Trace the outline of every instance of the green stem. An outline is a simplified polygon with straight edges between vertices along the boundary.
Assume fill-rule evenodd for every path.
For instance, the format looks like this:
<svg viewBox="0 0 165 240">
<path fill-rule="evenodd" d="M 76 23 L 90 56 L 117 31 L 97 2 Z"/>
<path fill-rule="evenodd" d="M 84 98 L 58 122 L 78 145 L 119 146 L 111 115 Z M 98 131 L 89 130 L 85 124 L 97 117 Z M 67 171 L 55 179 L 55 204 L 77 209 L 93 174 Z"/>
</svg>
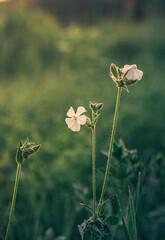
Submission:
<svg viewBox="0 0 165 240">
<path fill-rule="evenodd" d="M 96 127 L 94 124 L 94 127 L 92 129 L 92 175 L 93 191 L 93 210 L 95 213 L 96 205 L 96 170 L 95 163 L 96 155 L 95 151 L 96 139 L 95 132 L 96 134 Z M 94 120 L 94 113 L 92 113 L 92 120 Z"/>
<path fill-rule="evenodd" d="M 14 209 L 16 198 L 18 186 L 20 173 L 21 169 L 21 165 L 19 162 L 17 165 L 17 170 L 16 174 L 15 183 L 13 194 L 11 207 L 10 211 L 8 224 L 6 232 L 5 240 L 6 240 L 8 239 L 11 225 L 12 217 Z"/>
<path fill-rule="evenodd" d="M 112 154 L 113 150 L 113 146 L 115 133 L 117 121 L 119 107 L 120 99 L 122 88 L 120 87 L 118 87 L 118 91 L 117 95 L 115 111 L 113 122 L 112 132 L 111 135 L 109 151 L 108 153 L 108 157 L 106 169 L 104 180 L 102 188 L 102 190 L 98 206 L 98 211 L 99 209 L 99 208 L 103 200 L 106 188 L 108 177 L 109 172 L 110 168 Z"/>
<path fill-rule="evenodd" d="M 94 240 L 94 232 L 92 232 L 91 239 L 92 240 Z"/>
</svg>

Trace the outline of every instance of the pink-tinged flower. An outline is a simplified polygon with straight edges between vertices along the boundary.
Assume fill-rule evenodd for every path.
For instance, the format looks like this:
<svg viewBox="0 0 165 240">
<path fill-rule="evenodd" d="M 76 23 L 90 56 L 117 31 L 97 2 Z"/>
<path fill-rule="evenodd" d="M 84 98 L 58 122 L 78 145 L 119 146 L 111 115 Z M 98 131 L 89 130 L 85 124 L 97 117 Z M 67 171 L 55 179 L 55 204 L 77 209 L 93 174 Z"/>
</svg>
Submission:
<svg viewBox="0 0 165 240">
<path fill-rule="evenodd" d="M 86 118 L 88 118 L 84 115 L 80 115 L 86 112 L 86 111 L 84 107 L 81 106 L 77 108 L 77 110 L 76 114 L 73 108 L 74 107 L 70 107 L 70 108 L 67 113 L 67 115 L 68 119 L 67 117 L 65 120 L 68 126 L 68 128 L 75 132 L 78 131 L 80 131 L 80 125 L 82 125 L 86 124 Z"/>
<path fill-rule="evenodd" d="M 143 72 L 140 70 L 136 68 L 138 67 L 134 64 L 132 65 L 125 65 L 124 68 L 121 69 L 122 73 L 124 74 L 125 78 L 131 81 L 141 80 L 142 76 L 143 76 Z"/>
</svg>

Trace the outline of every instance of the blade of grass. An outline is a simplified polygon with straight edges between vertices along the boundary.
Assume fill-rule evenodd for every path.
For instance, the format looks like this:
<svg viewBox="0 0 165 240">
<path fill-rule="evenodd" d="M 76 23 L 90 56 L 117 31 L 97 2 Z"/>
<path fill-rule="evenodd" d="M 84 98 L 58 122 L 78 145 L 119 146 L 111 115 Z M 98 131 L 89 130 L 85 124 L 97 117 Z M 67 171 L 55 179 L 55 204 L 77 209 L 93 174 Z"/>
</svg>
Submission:
<svg viewBox="0 0 165 240">
<path fill-rule="evenodd" d="M 116 197 L 119 207 L 121 214 L 123 225 L 125 237 L 125 240 L 131 240 L 131 238 L 129 234 L 128 228 L 125 221 L 124 216 L 123 210 L 122 209 L 120 200 L 116 189 L 112 182 L 113 181 L 110 181 L 111 185 L 112 188 Z"/>
<path fill-rule="evenodd" d="M 137 215 L 138 208 L 138 204 L 139 200 L 140 190 L 141 176 L 141 172 L 139 172 L 138 176 L 138 180 L 136 193 L 135 198 L 135 209 Z"/>
<path fill-rule="evenodd" d="M 134 203 L 135 213 L 137 217 L 138 205 L 139 200 L 140 188 L 140 184 L 141 176 L 141 172 L 139 172 L 138 179 L 137 188 L 135 194 L 135 198 Z M 129 222 L 128 227 L 130 235 L 132 234 L 133 223 L 132 220 L 131 213 L 129 216 Z M 128 211 L 129 213 L 130 208 Z"/>
<path fill-rule="evenodd" d="M 129 193 L 129 197 L 130 211 L 130 215 L 132 224 L 131 231 L 133 227 L 134 236 L 135 240 L 137 240 L 137 236 L 136 221 L 136 215 L 134 203 L 133 197 L 129 186 L 128 187 Z"/>
</svg>

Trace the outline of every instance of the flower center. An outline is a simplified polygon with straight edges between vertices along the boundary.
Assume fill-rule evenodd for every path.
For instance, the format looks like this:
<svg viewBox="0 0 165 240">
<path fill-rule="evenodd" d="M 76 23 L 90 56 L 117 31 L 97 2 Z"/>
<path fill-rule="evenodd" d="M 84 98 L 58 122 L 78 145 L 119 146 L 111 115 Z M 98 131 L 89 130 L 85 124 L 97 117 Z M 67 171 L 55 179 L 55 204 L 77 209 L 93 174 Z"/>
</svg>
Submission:
<svg viewBox="0 0 165 240">
<path fill-rule="evenodd" d="M 73 116 L 73 119 L 76 120 L 78 118 L 75 116 Z"/>
</svg>

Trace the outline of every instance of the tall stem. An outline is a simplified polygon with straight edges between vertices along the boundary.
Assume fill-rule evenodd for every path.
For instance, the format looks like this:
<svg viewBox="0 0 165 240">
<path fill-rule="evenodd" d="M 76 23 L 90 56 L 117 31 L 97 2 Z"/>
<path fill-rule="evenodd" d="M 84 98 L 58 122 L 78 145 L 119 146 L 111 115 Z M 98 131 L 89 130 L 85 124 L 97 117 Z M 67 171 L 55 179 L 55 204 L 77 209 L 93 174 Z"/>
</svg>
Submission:
<svg viewBox="0 0 165 240">
<path fill-rule="evenodd" d="M 5 240 L 6 240 L 8 239 L 11 225 L 12 217 L 14 209 L 16 198 L 18 186 L 20 173 L 21 169 L 21 165 L 19 162 L 17 165 L 17 170 L 16 174 L 15 183 L 13 194 L 11 207 L 10 211 L 8 224 L 6 232 Z"/>
<path fill-rule="evenodd" d="M 94 124 L 94 127 L 92 129 L 92 175 L 93 191 L 93 210 L 95 213 L 96 205 L 96 170 L 95 163 L 96 155 L 95 150 L 96 138 L 95 134 L 96 130 L 96 126 Z M 94 120 L 94 113 L 92 113 L 92 120 Z"/>
<path fill-rule="evenodd" d="M 98 211 L 101 203 L 102 203 L 104 196 L 106 188 L 108 177 L 109 172 L 110 168 L 112 154 L 113 150 L 113 146 L 115 133 L 117 121 L 119 107 L 120 99 L 122 88 L 120 87 L 118 87 L 118 91 L 117 95 L 115 111 L 113 122 L 112 131 L 111 135 L 109 151 L 108 153 L 108 157 L 106 169 L 104 180 L 102 188 L 102 190 L 98 206 Z"/>
</svg>

